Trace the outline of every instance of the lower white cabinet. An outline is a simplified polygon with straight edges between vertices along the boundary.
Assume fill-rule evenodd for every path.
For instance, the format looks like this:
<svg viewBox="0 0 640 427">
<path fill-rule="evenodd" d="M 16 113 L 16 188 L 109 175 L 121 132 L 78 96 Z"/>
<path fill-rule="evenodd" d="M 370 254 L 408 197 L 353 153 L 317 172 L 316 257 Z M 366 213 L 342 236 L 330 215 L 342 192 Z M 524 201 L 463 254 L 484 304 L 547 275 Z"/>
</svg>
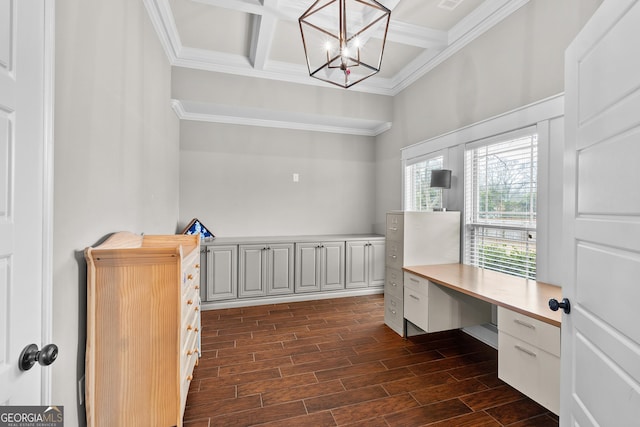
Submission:
<svg viewBox="0 0 640 427">
<path fill-rule="evenodd" d="M 475 298 L 436 284 L 416 275 L 404 272 L 404 318 L 420 328 L 426 332 L 435 332 L 460 328 L 491 322 L 491 304 Z"/>
<path fill-rule="evenodd" d="M 261 237 L 220 237 L 201 243 L 200 259 L 202 265 L 201 296 L 206 308 L 216 308 L 217 301 L 228 306 L 247 305 L 254 299 L 283 296 L 291 300 L 311 298 L 307 294 L 315 292 L 327 292 L 359 294 L 376 292 L 375 287 L 382 289 L 385 279 L 384 256 L 384 236 L 353 234 L 348 235 L 281 236 Z"/>
<path fill-rule="evenodd" d="M 238 298 L 257 297 L 268 295 L 291 294 L 294 290 L 294 243 L 276 243 L 274 244 L 259 244 L 239 245 L 238 281 L 239 283 Z"/>
<path fill-rule="evenodd" d="M 383 238 L 366 241 L 357 240 L 351 241 L 346 241 L 346 288 L 360 288 L 376 286 L 383 286 L 385 278 L 385 242 Z"/>
<path fill-rule="evenodd" d="M 201 282 L 201 296 L 204 301 L 216 301 L 234 299 L 237 297 L 237 287 L 238 249 L 237 245 L 224 245 L 222 246 L 206 246 L 201 249 L 201 263 L 202 267 Z"/>
<path fill-rule="evenodd" d="M 498 377 L 521 392 L 555 413 L 559 415 L 560 391 L 560 328 L 543 322 L 502 307 L 498 307 Z"/>
<path fill-rule="evenodd" d="M 295 293 L 314 292 L 325 290 L 338 290 L 344 288 L 345 268 L 345 242 L 305 242 L 296 244 Z"/>
</svg>

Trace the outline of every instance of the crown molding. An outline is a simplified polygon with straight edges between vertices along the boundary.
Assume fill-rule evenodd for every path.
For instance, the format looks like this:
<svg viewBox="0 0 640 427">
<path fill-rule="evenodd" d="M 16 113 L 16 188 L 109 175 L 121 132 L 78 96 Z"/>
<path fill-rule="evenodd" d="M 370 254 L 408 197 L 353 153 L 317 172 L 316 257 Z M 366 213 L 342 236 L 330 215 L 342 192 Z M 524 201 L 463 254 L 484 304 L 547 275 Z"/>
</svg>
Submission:
<svg viewBox="0 0 640 427">
<path fill-rule="evenodd" d="M 374 76 L 348 89 L 352 91 L 391 96 L 395 96 L 485 32 L 529 2 L 529 0 L 486 0 L 476 10 L 447 32 L 439 31 L 391 21 L 388 40 L 395 40 L 427 49 L 416 57 L 410 64 L 391 78 Z M 226 54 L 182 46 L 181 42 L 168 0 L 143 0 L 154 27 L 171 65 L 181 67 L 232 74 L 248 77 L 268 79 L 299 84 L 318 86 L 328 89 L 345 90 L 310 77 L 306 66 L 270 61 L 254 52 L 251 59 L 241 55 Z M 258 0 L 192 0 L 220 7 L 241 8 L 262 18 L 269 14 L 283 15 L 283 11 L 273 10 L 272 3 L 263 4 Z M 289 17 L 292 12 L 295 0 L 280 0 Z M 258 43 L 263 47 L 267 40 L 252 40 L 252 49 L 257 49 Z M 251 61 L 257 62 L 255 67 Z"/>
<path fill-rule="evenodd" d="M 391 128 L 392 123 L 376 120 L 363 119 L 284 111 L 275 111 L 270 109 L 216 104 L 173 99 L 171 105 L 179 119 L 186 120 L 228 124 L 308 131 L 355 135 L 360 136 L 374 137 Z"/>
</svg>

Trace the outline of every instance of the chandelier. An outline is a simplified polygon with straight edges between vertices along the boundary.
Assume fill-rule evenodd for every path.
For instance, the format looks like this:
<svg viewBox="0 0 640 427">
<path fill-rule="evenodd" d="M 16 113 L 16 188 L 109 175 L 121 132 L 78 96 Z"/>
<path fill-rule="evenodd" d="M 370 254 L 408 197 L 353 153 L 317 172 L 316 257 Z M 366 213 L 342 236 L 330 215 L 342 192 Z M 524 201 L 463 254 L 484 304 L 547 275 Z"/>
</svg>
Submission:
<svg viewBox="0 0 640 427">
<path fill-rule="evenodd" d="M 390 18 L 390 10 L 375 0 L 317 0 L 299 19 L 300 29 L 310 76 L 341 87 L 347 88 L 379 72 L 381 64 Z"/>
</svg>

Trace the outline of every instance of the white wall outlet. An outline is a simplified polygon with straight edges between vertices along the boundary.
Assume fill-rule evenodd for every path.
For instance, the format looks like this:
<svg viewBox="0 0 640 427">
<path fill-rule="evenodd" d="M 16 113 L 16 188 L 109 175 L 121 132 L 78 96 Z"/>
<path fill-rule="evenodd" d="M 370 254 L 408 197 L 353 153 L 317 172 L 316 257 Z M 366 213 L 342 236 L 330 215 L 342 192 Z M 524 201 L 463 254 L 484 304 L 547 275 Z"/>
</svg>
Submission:
<svg viewBox="0 0 640 427">
<path fill-rule="evenodd" d="M 293 173 L 293 182 L 299 182 L 299 174 L 297 173 Z"/>
</svg>

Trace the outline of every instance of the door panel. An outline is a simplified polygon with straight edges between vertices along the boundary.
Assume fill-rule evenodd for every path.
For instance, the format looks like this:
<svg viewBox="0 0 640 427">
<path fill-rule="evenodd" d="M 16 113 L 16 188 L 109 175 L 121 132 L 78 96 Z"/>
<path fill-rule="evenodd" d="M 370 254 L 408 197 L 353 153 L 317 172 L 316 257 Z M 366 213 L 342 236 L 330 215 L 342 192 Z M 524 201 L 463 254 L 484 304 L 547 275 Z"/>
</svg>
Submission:
<svg viewBox="0 0 640 427">
<path fill-rule="evenodd" d="M 0 1 L 0 318 L 0 404 L 21 405 L 39 405 L 43 398 L 48 399 L 48 382 L 43 381 L 44 368 L 37 364 L 29 371 L 21 372 L 18 368 L 18 359 L 23 348 L 32 343 L 42 348 L 43 328 L 49 328 L 50 319 L 43 320 L 43 312 L 50 313 L 49 300 L 43 302 L 44 257 L 48 256 L 45 236 L 48 220 L 45 216 L 45 202 L 46 198 L 44 183 L 45 157 L 45 92 L 48 87 L 45 83 L 45 28 L 48 9 L 43 1 L 29 0 Z"/>
<path fill-rule="evenodd" d="M 640 416 L 640 320 L 635 304 L 640 294 L 637 284 L 640 267 L 640 175 L 637 164 L 640 156 L 640 57 L 634 54 L 640 50 L 640 3 L 636 0 L 605 0 L 566 52 L 565 101 L 566 137 L 565 141 L 564 212 L 563 234 L 567 263 L 563 295 L 571 301 L 571 313 L 562 318 L 561 381 L 561 408 L 560 421 L 563 426 L 636 425 Z"/>
</svg>

